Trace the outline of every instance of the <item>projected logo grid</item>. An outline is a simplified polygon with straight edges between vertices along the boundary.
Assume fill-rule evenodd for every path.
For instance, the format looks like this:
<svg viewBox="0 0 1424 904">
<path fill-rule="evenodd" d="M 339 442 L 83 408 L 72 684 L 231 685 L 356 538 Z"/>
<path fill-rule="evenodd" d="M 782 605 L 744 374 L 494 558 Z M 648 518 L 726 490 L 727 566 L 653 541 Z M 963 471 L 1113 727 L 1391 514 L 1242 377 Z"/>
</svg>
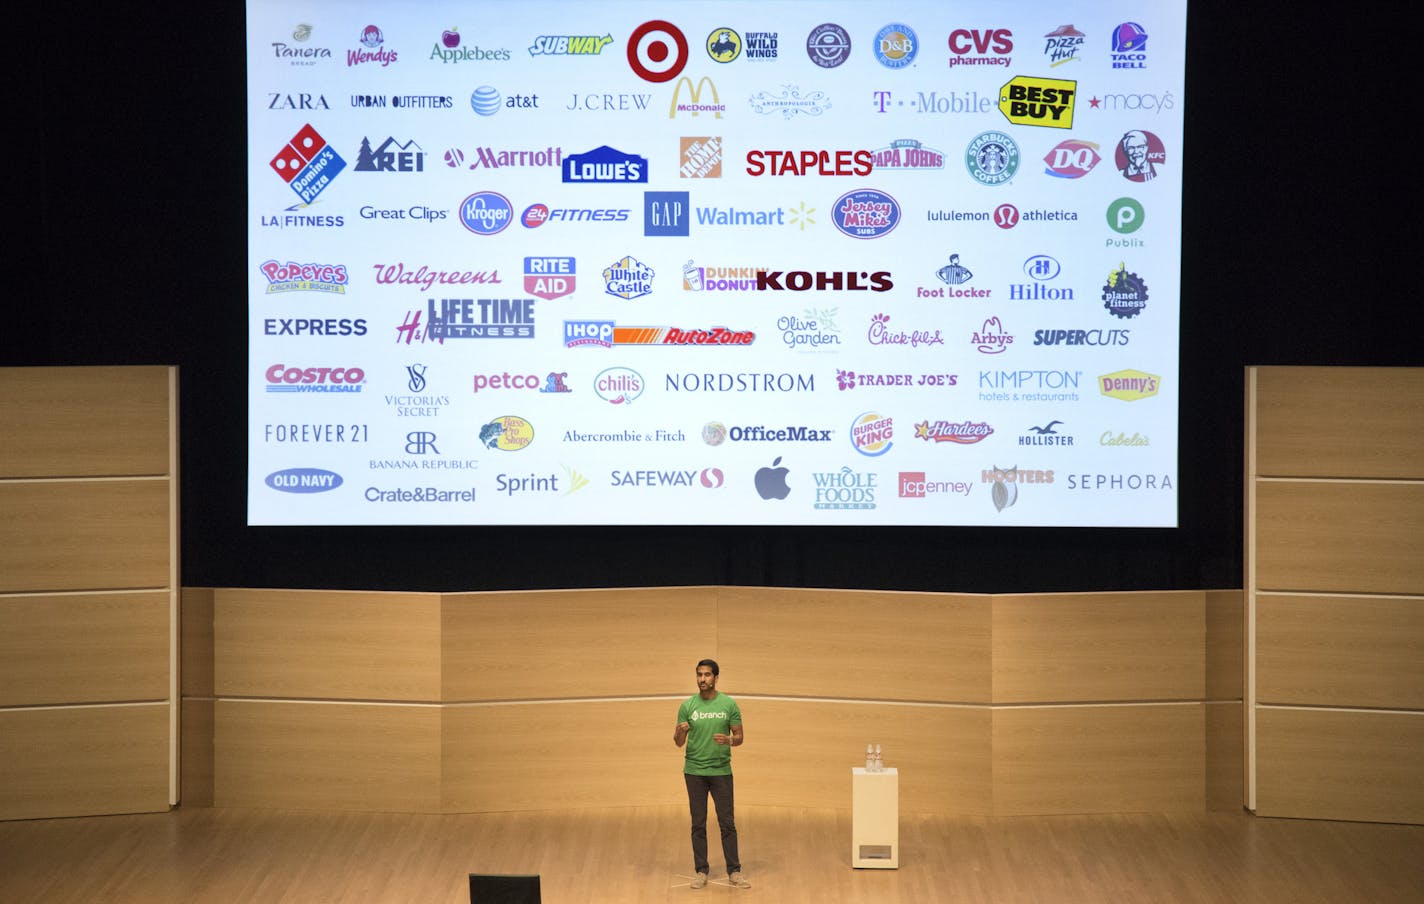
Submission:
<svg viewBox="0 0 1424 904">
<path fill-rule="evenodd" d="M 248 0 L 249 523 L 256 524 L 708 524 L 1174 526 L 1176 519 L 1184 2 L 1166 2 L 1129 14 L 1110 3 L 903 3 L 887 14 L 866 3 L 526 3 L 518 5 L 399 4 L 356 11 L 333 0 L 302 7 Z"/>
</svg>

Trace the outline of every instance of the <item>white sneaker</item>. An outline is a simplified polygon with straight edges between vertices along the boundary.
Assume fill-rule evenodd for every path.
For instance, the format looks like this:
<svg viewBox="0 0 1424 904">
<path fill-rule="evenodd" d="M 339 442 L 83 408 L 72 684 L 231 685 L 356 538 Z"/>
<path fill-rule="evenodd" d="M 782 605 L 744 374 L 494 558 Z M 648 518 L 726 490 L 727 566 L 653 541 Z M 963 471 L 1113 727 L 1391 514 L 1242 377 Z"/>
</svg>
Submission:
<svg viewBox="0 0 1424 904">
<path fill-rule="evenodd" d="M 731 886 L 739 888 L 750 888 L 751 884 L 743 875 L 740 871 L 729 874 L 729 882 Z"/>
<path fill-rule="evenodd" d="M 697 872 L 692 879 L 690 885 L 691 889 L 700 889 L 706 887 L 708 880 L 708 873 L 701 872 Z"/>
</svg>

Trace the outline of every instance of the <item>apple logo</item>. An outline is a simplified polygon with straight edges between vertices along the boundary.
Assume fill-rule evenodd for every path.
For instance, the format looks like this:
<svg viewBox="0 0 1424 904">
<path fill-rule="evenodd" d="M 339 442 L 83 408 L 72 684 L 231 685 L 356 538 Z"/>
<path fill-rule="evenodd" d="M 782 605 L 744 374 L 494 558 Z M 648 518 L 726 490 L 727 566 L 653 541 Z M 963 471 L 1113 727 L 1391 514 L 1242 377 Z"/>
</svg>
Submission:
<svg viewBox="0 0 1424 904">
<path fill-rule="evenodd" d="M 755 486 L 762 499 L 784 499 L 790 494 L 790 487 L 786 484 L 786 479 L 789 469 L 785 467 L 778 467 L 782 461 L 779 455 L 772 463 L 771 467 L 759 468 L 755 475 Z"/>
<path fill-rule="evenodd" d="M 446 48 L 453 49 L 459 46 L 460 41 L 460 37 L 458 33 L 458 26 L 451 29 L 443 31 L 441 36 L 442 42 Z"/>
</svg>

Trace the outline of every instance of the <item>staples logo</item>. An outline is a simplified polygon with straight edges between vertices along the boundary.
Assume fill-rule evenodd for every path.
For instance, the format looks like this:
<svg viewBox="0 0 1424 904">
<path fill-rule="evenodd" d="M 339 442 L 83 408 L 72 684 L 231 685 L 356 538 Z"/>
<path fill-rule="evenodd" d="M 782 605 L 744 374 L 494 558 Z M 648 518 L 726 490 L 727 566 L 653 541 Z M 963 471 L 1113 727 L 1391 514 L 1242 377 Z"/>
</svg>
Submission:
<svg viewBox="0 0 1424 904">
<path fill-rule="evenodd" d="M 816 175 L 823 176 L 867 176 L 873 171 L 873 154 L 868 150 L 803 150 L 797 151 L 785 150 L 753 150 L 746 153 L 746 172 L 752 176 Z"/>
</svg>

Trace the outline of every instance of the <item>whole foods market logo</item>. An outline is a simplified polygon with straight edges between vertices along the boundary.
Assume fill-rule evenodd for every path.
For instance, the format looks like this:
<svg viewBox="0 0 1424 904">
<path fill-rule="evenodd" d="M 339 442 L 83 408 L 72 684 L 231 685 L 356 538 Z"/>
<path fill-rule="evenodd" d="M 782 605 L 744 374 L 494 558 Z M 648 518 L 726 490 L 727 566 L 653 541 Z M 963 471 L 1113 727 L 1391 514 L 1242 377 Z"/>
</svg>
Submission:
<svg viewBox="0 0 1424 904">
<path fill-rule="evenodd" d="M 971 176 L 981 184 L 993 186 L 1002 184 L 1012 178 L 1016 172 L 1020 161 L 1020 151 L 1013 139 L 1001 132 L 991 131 L 978 134 L 966 148 L 965 162 Z"/>
<path fill-rule="evenodd" d="M 602 275 L 606 283 L 607 294 L 629 300 L 650 294 L 655 273 L 651 268 L 629 255 L 604 268 Z"/>
<path fill-rule="evenodd" d="M 813 472 L 815 495 L 814 510 L 872 510 L 876 508 L 876 492 L 878 488 L 878 475 L 873 472 L 858 472 L 845 465 L 837 472 Z"/>
<path fill-rule="evenodd" d="M 832 215 L 836 228 L 844 234 L 854 238 L 863 239 L 879 238 L 894 230 L 901 218 L 901 209 L 897 201 L 888 194 L 872 189 L 862 189 L 843 194 L 834 204 Z"/>
<path fill-rule="evenodd" d="M 481 191 L 468 196 L 460 205 L 460 219 L 465 228 L 478 235 L 493 235 L 502 231 L 509 225 L 513 218 L 512 206 L 507 198 L 498 192 L 488 191 Z"/>
<path fill-rule="evenodd" d="M 1076 81 L 1024 76 L 1017 76 L 1001 86 L 998 105 L 1001 112 L 1009 122 L 1018 125 L 1070 129 L 1072 125 L 1076 95 Z"/>
<path fill-rule="evenodd" d="M 478 436 L 480 442 L 486 449 L 515 452 L 520 451 L 529 446 L 534 438 L 534 429 L 528 421 L 519 416 L 500 416 L 482 426 Z"/>
<path fill-rule="evenodd" d="M 1124 263 L 1120 263 L 1119 267 L 1111 272 L 1103 289 L 1102 297 L 1105 309 L 1115 316 L 1125 319 L 1137 316 L 1145 307 L 1148 300 L 1147 284 L 1137 274 L 1127 271 Z"/>
<path fill-rule="evenodd" d="M 1098 377 L 1101 395 L 1125 401 L 1135 401 L 1158 395 L 1161 384 L 1161 377 L 1136 370 L 1124 370 Z"/>
<path fill-rule="evenodd" d="M 309 204 L 314 201 L 346 166 L 345 162 L 327 142 L 311 125 L 307 123 L 269 163 L 279 177 L 290 186 L 303 202 Z"/>
<path fill-rule="evenodd" d="M 918 51 L 918 40 L 914 31 L 907 25 L 899 23 L 891 23 L 881 28 L 875 38 L 874 51 L 877 59 L 882 65 L 892 69 L 901 69 L 913 63 Z"/>
<path fill-rule="evenodd" d="M 886 453 L 893 445 L 893 417 L 884 416 L 874 411 L 867 411 L 857 416 L 852 422 L 850 436 L 853 447 L 861 454 L 871 457 L 877 457 Z"/>
</svg>

